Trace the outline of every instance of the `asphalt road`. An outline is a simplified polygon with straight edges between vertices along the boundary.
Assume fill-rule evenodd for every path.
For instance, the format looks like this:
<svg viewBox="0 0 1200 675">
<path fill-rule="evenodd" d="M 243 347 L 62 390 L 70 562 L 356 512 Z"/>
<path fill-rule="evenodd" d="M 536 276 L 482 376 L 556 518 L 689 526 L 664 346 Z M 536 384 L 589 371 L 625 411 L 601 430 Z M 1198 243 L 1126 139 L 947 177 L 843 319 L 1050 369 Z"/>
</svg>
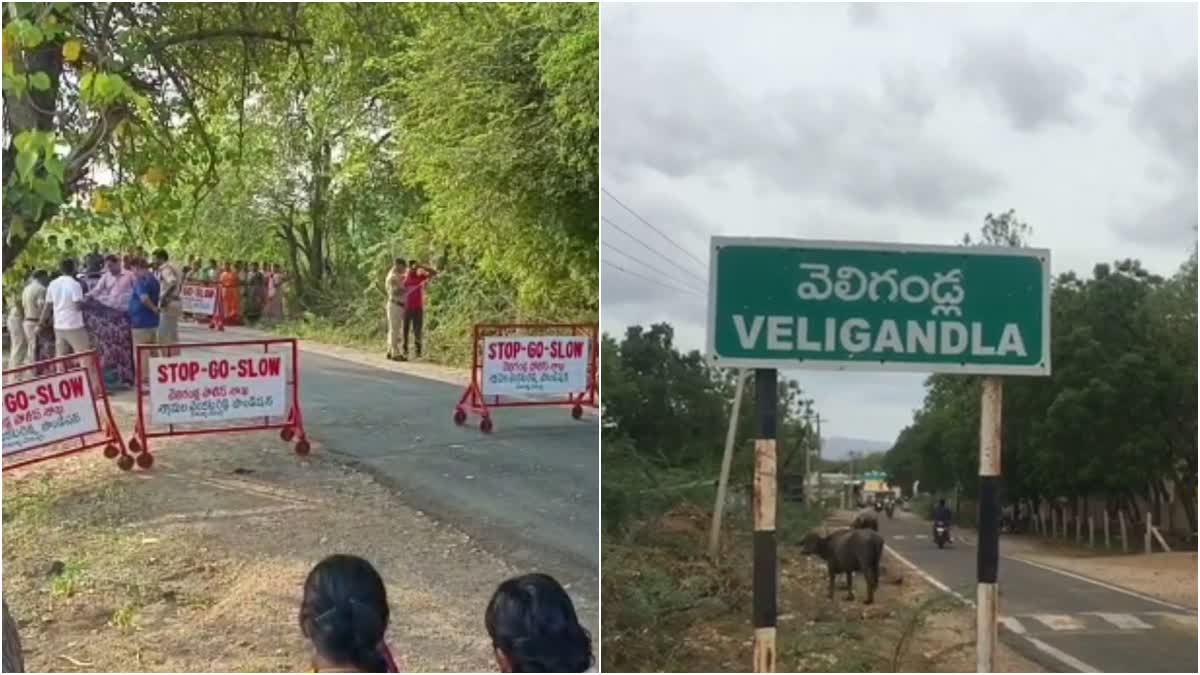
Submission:
<svg viewBox="0 0 1200 675">
<path fill-rule="evenodd" d="M 350 457 L 395 491 L 404 502 L 466 533 L 490 551 L 522 570 L 547 572 L 569 588 L 584 622 L 598 629 L 599 507 L 598 423 L 595 415 L 573 420 L 567 410 L 555 407 L 505 408 L 493 412 L 495 428 L 491 434 L 480 433 L 475 415 L 461 428 L 452 423 L 452 414 L 463 387 L 304 351 L 301 343 L 301 403 L 306 433 L 328 451 Z M 181 340 L 192 342 L 243 339 L 256 333 L 237 328 L 218 335 L 204 329 L 181 327 Z"/>
<path fill-rule="evenodd" d="M 1081 577 L 1071 576 L 1005 556 L 1002 540 L 999 581 L 1002 641 L 1049 669 L 1062 672 L 1197 672 L 1197 634 L 1196 611 L 1119 590 Z M 889 547 L 938 582 L 972 601 L 976 596 L 976 546 L 959 541 L 940 551 L 930 539 L 931 524 L 899 511 L 896 519 L 881 518 L 880 531 Z"/>
</svg>

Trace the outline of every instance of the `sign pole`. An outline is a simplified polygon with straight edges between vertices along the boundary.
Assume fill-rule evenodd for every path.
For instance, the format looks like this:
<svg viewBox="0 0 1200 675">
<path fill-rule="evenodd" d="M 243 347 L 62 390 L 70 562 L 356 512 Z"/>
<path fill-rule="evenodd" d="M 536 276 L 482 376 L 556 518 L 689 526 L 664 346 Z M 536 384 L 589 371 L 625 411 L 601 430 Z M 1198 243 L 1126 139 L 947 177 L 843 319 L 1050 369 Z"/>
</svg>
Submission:
<svg viewBox="0 0 1200 675">
<path fill-rule="evenodd" d="M 982 379 L 980 430 L 979 473 L 980 481 L 977 562 L 977 673 L 994 673 L 994 657 L 997 638 L 998 595 L 999 499 L 999 486 L 1001 470 L 1002 424 L 1002 382 L 999 377 L 989 376 Z"/>
<path fill-rule="evenodd" d="M 743 391 L 746 378 L 746 373 L 744 369 L 738 369 L 734 400 L 732 407 L 720 473 L 716 499 L 711 527 L 708 552 L 709 558 L 715 561 L 718 556 L 721 525 L 733 448 L 735 442 L 737 425 Z"/>
<path fill-rule="evenodd" d="M 774 672 L 776 663 L 776 643 L 777 545 L 775 527 L 777 482 L 776 465 L 777 409 L 778 404 L 777 371 L 773 369 L 755 369 L 756 405 L 760 437 L 755 442 L 753 560 L 753 672 Z"/>
</svg>

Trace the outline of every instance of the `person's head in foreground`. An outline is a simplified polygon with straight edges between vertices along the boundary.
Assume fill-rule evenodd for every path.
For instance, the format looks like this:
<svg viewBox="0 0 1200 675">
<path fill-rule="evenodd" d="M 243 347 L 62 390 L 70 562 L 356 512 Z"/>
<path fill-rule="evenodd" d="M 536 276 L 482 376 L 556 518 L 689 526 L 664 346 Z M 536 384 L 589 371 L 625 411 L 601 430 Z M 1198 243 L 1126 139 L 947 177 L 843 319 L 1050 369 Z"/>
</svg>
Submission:
<svg viewBox="0 0 1200 675">
<path fill-rule="evenodd" d="M 306 579 L 299 617 L 300 628 L 314 647 L 313 666 L 317 672 L 393 672 L 393 667 L 383 642 L 389 619 L 389 611 L 384 583 L 370 562 L 356 556 L 339 554 L 327 557 L 313 568 Z"/>
<path fill-rule="evenodd" d="M 512 578 L 500 584 L 488 605 L 485 615 L 485 625 L 492 642 L 498 664 L 502 672 L 583 672 L 591 668 L 594 662 L 590 634 L 579 624 L 574 607 L 567 593 L 558 582 L 548 575 L 535 573 Z"/>
</svg>

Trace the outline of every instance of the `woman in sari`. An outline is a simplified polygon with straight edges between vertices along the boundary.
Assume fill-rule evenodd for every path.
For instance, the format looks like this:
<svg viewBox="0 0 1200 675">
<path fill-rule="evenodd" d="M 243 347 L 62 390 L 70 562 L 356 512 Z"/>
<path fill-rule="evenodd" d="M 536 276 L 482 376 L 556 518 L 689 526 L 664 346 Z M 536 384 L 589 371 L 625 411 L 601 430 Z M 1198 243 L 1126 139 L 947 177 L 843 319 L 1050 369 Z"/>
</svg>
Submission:
<svg viewBox="0 0 1200 675">
<path fill-rule="evenodd" d="M 240 322 L 241 312 L 241 300 L 239 279 L 231 263 L 225 262 L 225 270 L 221 273 L 219 281 L 220 286 L 221 308 L 225 323 L 234 324 Z"/>
<path fill-rule="evenodd" d="M 265 280 L 256 263 L 251 263 L 247 275 L 245 298 L 245 314 L 248 321 L 256 321 L 261 317 L 265 299 Z"/>
<path fill-rule="evenodd" d="M 284 319 L 283 291 L 281 287 L 284 282 L 284 277 L 278 264 L 271 264 L 266 275 L 266 299 L 264 311 L 264 316 L 271 321 L 280 321 Z"/>
<path fill-rule="evenodd" d="M 129 259 L 124 265 L 114 256 L 109 256 L 105 261 L 107 268 L 105 274 L 88 294 L 83 311 L 85 326 L 99 357 L 106 386 L 115 388 L 122 385 L 132 386 L 134 382 L 133 348 L 131 327 L 127 311 L 128 304 L 133 288 L 133 276 L 129 269 Z"/>
</svg>

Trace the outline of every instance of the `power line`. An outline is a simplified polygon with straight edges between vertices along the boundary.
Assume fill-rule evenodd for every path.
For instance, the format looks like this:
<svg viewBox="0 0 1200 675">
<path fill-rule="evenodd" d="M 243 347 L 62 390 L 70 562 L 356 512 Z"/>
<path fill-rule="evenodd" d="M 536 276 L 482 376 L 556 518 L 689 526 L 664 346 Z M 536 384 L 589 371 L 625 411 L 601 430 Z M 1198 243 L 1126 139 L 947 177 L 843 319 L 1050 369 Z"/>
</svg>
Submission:
<svg viewBox="0 0 1200 675">
<path fill-rule="evenodd" d="M 602 192 L 607 195 L 620 206 L 633 215 L 644 224 L 653 230 L 686 255 L 693 259 L 703 268 L 707 270 L 707 264 L 702 261 L 677 243 L 653 225 L 631 208 L 622 202 L 606 188 L 601 187 Z"/>
<path fill-rule="evenodd" d="M 665 279 L 701 293 L 700 289 L 696 289 L 690 284 L 694 283 L 669 276 L 664 274 L 653 266 L 607 242 L 602 242 L 602 246 L 609 248 L 631 260 L 640 264 L 654 273 L 660 275 Z"/>
<path fill-rule="evenodd" d="M 691 271 L 681 266 L 675 261 L 664 254 L 662 252 L 651 247 L 640 239 L 606 217 L 602 217 L 603 222 L 614 227 L 643 247 L 649 251 L 662 258 L 687 274 L 688 274 L 707 285 L 708 281 Z"/>
<path fill-rule="evenodd" d="M 638 273 L 630 271 L 607 260 L 602 259 L 602 264 L 612 267 L 626 274 L 642 279 L 671 290 L 690 293 L 701 296 L 704 295 L 696 291 L 691 289 L 674 286 L 662 282 Z"/>
</svg>

